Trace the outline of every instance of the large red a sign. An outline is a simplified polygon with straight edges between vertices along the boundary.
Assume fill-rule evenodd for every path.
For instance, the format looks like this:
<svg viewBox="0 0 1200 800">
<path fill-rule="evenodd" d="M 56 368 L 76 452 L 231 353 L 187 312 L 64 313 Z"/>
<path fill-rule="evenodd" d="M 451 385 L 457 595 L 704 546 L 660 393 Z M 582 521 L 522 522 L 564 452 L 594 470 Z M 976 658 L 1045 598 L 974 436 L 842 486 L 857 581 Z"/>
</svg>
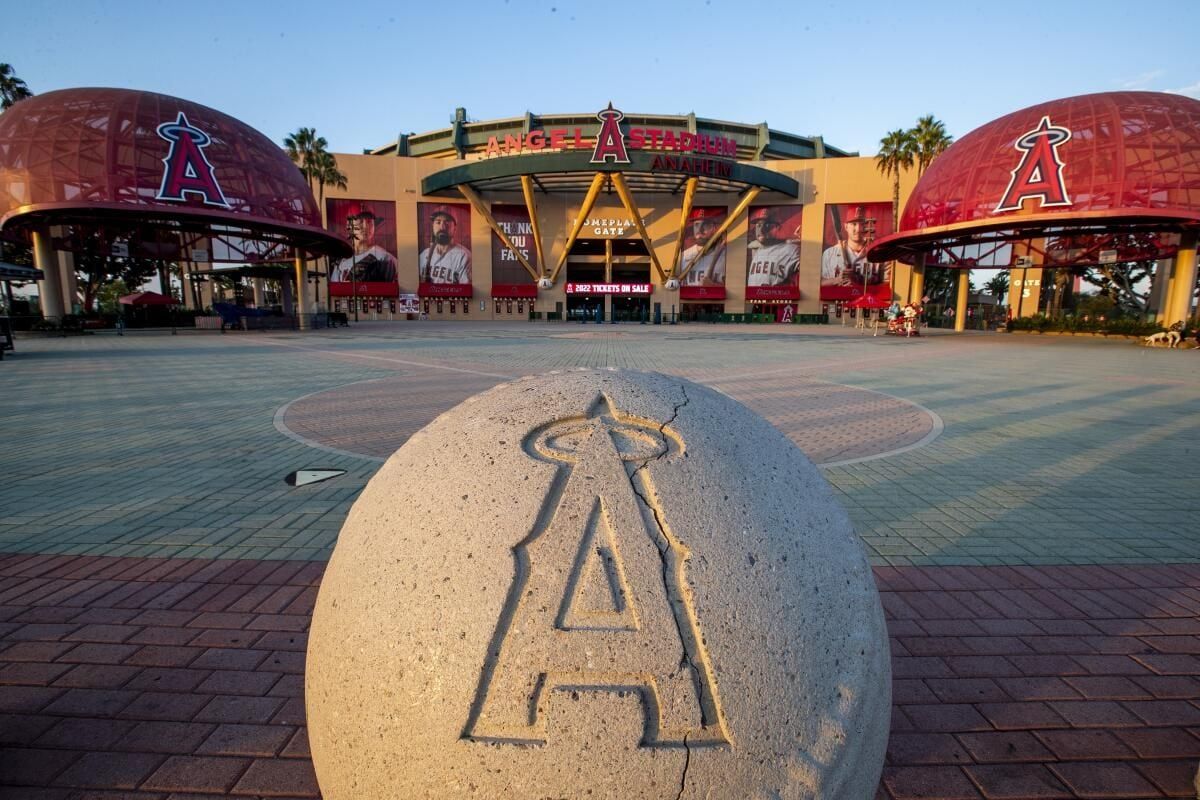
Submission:
<svg viewBox="0 0 1200 800">
<path fill-rule="evenodd" d="M 1019 210 L 1026 199 L 1040 199 L 1041 207 L 1070 206 L 1072 202 L 1067 194 L 1063 174 L 1064 163 L 1059 156 L 1058 147 L 1071 139 L 1072 132 L 1067 128 L 1053 125 L 1048 116 L 1043 116 L 1038 126 L 1020 136 L 1013 147 L 1022 153 L 1021 161 L 1012 172 L 1012 176 L 1001 200 L 995 211 L 999 212 Z"/>
<path fill-rule="evenodd" d="M 159 136 L 170 143 L 169 151 L 163 159 L 164 168 L 162 180 L 156 199 L 185 202 L 187 193 L 198 196 L 204 204 L 228 209 L 230 206 L 216 180 L 213 167 L 204 154 L 204 149 L 212 142 L 209 135 L 189 122 L 184 112 L 179 111 L 175 121 L 162 123 L 156 129 Z"/>
<path fill-rule="evenodd" d="M 598 134 L 590 163 L 597 164 L 608 162 L 626 164 L 631 163 L 625 147 L 624 136 L 618 124 L 623 117 L 623 113 L 614 109 L 610 101 L 607 109 L 601 111 L 596 115 L 601 121 L 601 128 Z"/>
</svg>

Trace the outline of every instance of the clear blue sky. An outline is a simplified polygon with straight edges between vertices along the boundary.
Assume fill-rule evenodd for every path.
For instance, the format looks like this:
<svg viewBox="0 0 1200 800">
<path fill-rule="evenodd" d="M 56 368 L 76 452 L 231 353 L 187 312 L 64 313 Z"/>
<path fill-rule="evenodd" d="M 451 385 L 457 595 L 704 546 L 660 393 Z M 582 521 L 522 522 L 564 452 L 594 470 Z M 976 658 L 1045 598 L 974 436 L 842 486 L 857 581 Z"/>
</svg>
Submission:
<svg viewBox="0 0 1200 800">
<path fill-rule="evenodd" d="M 610 101 L 627 112 L 680 113 L 770 126 L 800 135 L 823 135 L 830 144 L 872 156 L 882 135 L 932 112 L 956 138 L 997 116 L 1043 100 L 1117 89 L 1176 91 L 1200 98 L 1200 50 L 1195 44 L 1200 2 L 941 2 L 727 2 L 708 0 L 426 2 L 161 2 L 59 0 L 52 3 L 5 0 L 0 61 L 10 63 L 35 93 L 76 86 L 109 86 L 153 90 L 207 104 L 249 123 L 277 141 L 300 126 L 314 126 L 336 152 L 356 152 L 393 141 L 398 133 L 446 128 L 456 106 L 464 106 L 472 119 L 596 110 Z"/>
</svg>

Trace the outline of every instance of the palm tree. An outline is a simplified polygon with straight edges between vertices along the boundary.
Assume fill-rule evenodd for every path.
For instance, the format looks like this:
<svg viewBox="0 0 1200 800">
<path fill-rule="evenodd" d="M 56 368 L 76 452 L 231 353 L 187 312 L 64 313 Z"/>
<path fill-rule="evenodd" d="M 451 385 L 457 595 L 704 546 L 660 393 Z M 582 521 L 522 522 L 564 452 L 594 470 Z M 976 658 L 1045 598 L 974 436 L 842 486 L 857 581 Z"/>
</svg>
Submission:
<svg viewBox="0 0 1200 800">
<path fill-rule="evenodd" d="M 318 137 L 314 128 L 301 127 L 296 132 L 285 137 L 283 141 L 288 156 L 298 167 L 311 187 L 316 176 L 318 159 L 317 153 L 325 149 L 327 142 L 323 137 Z"/>
<path fill-rule="evenodd" d="M 34 95 L 23 80 L 17 77 L 11 65 L 4 63 L 0 63 L 0 111 L 10 108 L 14 103 Z"/>
<path fill-rule="evenodd" d="M 919 118 L 915 127 L 909 133 L 913 139 L 913 155 L 916 162 L 918 179 L 936 157 L 946 150 L 953 142 L 953 137 L 946 132 L 944 123 L 936 119 L 930 114 Z"/>
<path fill-rule="evenodd" d="M 288 156 L 298 167 L 311 188 L 316 185 L 319 198 L 318 203 L 318 213 L 324 218 L 324 190 L 327 185 L 343 190 L 348 187 L 347 178 L 338 168 L 335 156 L 327 150 L 328 144 L 326 139 L 317 135 L 314 128 L 301 127 L 296 132 L 285 137 L 284 144 Z M 327 276 L 326 283 L 326 304 L 329 308 L 331 287 Z M 330 275 L 330 260 L 326 257 L 326 276 Z"/>
<path fill-rule="evenodd" d="M 880 173 L 893 179 L 893 230 L 898 229 L 900 177 L 902 171 L 912 168 L 914 164 L 915 141 L 911 131 L 895 130 L 887 134 L 880 142 L 880 148 L 876 158 L 877 168 Z"/>
<path fill-rule="evenodd" d="M 320 206 L 324 206 L 324 187 L 329 186 L 345 190 L 348 186 L 346 176 L 338 169 L 336 159 L 328 150 L 328 143 L 326 139 L 317 135 L 314 128 L 301 127 L 296 132 L 285 137 L 284 144 L 288 156 L 298 167 L 311 188 L 316 187 Z"/>
<path fill-rule="evenodd" d="M 327 185 L 342 190 L 348 189 L 347 177 L 338 169 L 335 155 L 322 149 L 317 156 L 317 167 L 315 178 L 319 188 L 319 205 L 324 206 L 324 190 Z"/>
<path fill-rule="evenodd" d="M 1003 270 L 994 275 L 990 280 L 985 283 L 985 287 L 997 300 L 998 303 L 1000 298 L 1009 290 L 1009 274 Z"/>
</svg>

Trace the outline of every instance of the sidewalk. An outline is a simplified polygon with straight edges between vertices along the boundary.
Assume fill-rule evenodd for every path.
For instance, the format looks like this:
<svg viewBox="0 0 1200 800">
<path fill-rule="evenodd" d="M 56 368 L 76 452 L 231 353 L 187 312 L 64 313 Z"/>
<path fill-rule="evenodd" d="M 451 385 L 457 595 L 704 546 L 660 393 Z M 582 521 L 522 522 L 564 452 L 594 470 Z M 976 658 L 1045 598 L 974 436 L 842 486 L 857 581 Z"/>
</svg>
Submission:
<svg viewBox="0 0 1200 800">
<path fill-rule="evenodd" d="M 0 493 L 0 798 L 47 800 L 318 796 L 304 730 L 303 674 L 306 633 L 324 565 L 346 512 L 387 453 L 447 407 L 510 376 L 578 366 L 626 366 L 670 371 L 719 388 L 766 417 L 818 462 L 849 511 L 870 554 L 892 636 L 894 709 L 888 760 L 878 799 L 1189 798 L 1200 753 L 1200 533 L 1194 483 L 1195 454 L 1200 451 L 1200 363 L 1193 354 L 1066 338 L 938 335 L 910 343 L 835 331 L 742 331 L 725 326 L 573 326 L 422 323 L 314 333 L 233 337 L 107 336 L 27 341 L 0 375 L 8 475 Z M 283 484 L 288 471 L 313 467 L 347 469 L 341 478 L 297 489 Z"/>
<path fill-rule="evenodd" d="M 162 798 L 189 791 L 234 796 L 318 796 L 304 729 L 303 672 L 308 623 L 324 565 L 320 562 L 11 556 L 0 561 L 0 627 L 5 643 L 0 671 L 0 797 L 68 798 L 75 789 L 136 790 L 129 798 Z M 1183 567 L 876 568 L 892 638 L 895 711 L 881 798 L 1189 797 L 1200 752 L 1200 566 Z"/>
</svg>

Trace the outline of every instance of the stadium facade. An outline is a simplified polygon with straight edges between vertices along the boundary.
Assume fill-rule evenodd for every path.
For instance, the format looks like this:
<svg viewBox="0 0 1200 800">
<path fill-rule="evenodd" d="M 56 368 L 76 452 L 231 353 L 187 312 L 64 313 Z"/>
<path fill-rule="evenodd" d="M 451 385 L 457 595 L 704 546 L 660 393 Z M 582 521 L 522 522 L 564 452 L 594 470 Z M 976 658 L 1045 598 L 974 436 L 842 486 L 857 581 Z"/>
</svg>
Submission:
<svg viewBox="0 0 1200 800">
<path fill-rule="evenodd" d="M 324 219 L 328 230 L 348 236 L 355 255 L 331 264 L 326 300 L 334 312 L 356 310 L 362 318 L 390 319 L 418 313 L 434 318 L 529 319 L 649 319 L 676 314 L 688 319 L 716 313 L 822 314 L 866 295 L 904 299 L 911 278 L 908 267 L 865 263 L 866 246 L 893 231 L 892 185 L 874 161 L 826 144 L 820 136 L 806 137 L 749 124 L 674 115 L 624 113 L 612 106 L 589 113 L 536 115 L 472 122 L 461 108 L 448 128 L 407 136 L 359 155 L 337 154 L 337 165 L 349 182 L 344 191 L 324 186 Z"/>
</svg>

